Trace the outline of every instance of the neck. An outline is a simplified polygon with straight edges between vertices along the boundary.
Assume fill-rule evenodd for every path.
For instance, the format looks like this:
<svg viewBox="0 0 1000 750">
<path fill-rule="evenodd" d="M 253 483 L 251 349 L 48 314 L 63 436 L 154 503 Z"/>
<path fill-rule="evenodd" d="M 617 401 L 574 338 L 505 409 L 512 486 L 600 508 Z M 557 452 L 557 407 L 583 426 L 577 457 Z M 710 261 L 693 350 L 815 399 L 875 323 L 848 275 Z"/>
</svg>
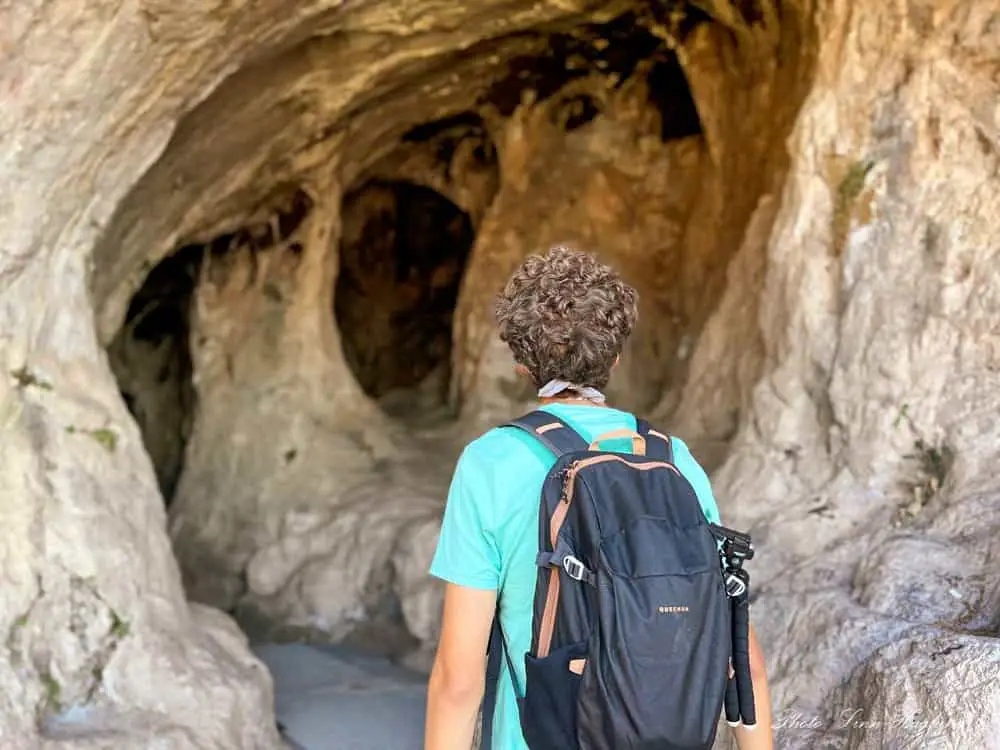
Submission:
<svg viewBox="0 0 1000 750">
<path fill-rule="evenodd" d="M 553 404 L 566 404 L 607 408 L 607 403 L 598 403 L 579 397 L 543 397 L 538 400 L 542 405 Z"/>
<path fill-rule="evenodd" d="M 605 397 L 599 390 L 593 387 L 586 387 L 575 385 L 568 381 L 556 378 L 550 380 L 539 388 L 537 394 L 542 403 L 547 403 L 547 400 L 571 403 L 604 405 Z"/>
</svg>

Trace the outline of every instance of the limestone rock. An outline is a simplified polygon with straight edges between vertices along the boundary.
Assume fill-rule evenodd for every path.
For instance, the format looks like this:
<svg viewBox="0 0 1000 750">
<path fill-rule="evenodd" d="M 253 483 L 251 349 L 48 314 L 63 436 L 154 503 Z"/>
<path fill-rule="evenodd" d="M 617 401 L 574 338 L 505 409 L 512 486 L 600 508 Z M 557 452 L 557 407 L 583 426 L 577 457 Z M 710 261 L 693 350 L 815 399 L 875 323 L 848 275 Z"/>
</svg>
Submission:
<svg viewBox="0 0 1000 750">
<path fill-rule="evenodd" d="M 775 702 L 787 720 L 778 733 L 782 747 L 813 747 L 793 725 L 795 716 L 829 730 L 837 717 L 823 712 L 846 675 L 882 673 L 869 659 L 923 622 L 945 623 L 988 652 L 996 632 L 997 601 L 987 571 L 999 522 L 1000 485 L 981 467 L 996 460 L 998 391 L 993 373 L 998 294 L 987 217 L 998 204 L 996 113 L 982 116 L 955 80 L 978 80 L 983 96 L 995 96 L 997 89 L 964 66 L 995 57 L 997 33 L 985 9 L 967 4 L 908 17 L 885 8 L 842 28 L 819 48 L 817 80 L 791 139 L 793 165 L 768 250 L 769 267 L 760 318 L 767 354 L 748 407 L 755 419 L 743 422 L 715 482 L 729 523 L 755 530 L 763 551 L 755 565 L 761 587 L 756 619 L 773 668 Z M 899 724 L 884 736 L 891 746 L 948 747 L 947 740 L 991 731 L 989 711 L 956 706 L 948 736 L 930 741 L 916 724 Z M 869 700 L 885 702 L 877 719 L 886 721 L 901 687 L 886 674 Z M 903 649 L 892 658 L 916 660 L 913 669 L 930 685 L 939 666 Z M 877 730 L 851 734 L 852 747 L 881 747 Z M 829 188 L 818 186 L 830 168 L 836 176 Z M 935 700 L 955 700 L 943 692 Z"/>
<path fill-rule="evenodd" d="M 997 730 L 1000 726 L 1000 694 L 995 688 L 1000 675 L 1000 650 L 994 642 L 945 631 L 923 629 L 880 649 L 851 677 L 840 699 L 833 701 L 831 730 L 814 739 L 812 746 L 858 749 L 896 747 L 997 747 Z M 969 721 L 969 715 L 977 715 L 977 721 Z"/>
<path fill-rule="evenodd" d="M 609 390 L 619 404 L 645 411 L 689 442 L 712 473 L 725 523 L 754 533 L 755 620 L 769 660 L 780 747 L 990 747 L 997 730 L 996 692 L 963 693 L 962 679 L 995 680 L 1000 591 L 991 575 L 1000 524 L 1000 288 L 996 274 L 1000 181 L 1000 24 L 989 0 L 889 3 L 821 0 L 743 5 L 716 0 L 675 12 L 631 2 L 362 2 L 133 4 L 57 0 L 0 9 L 0 188 L 0 553 L 5 579 L 0 607 L 0 744 L 5 748 L 278 748 L 270 677 L 229 615 L 251 636 L 319 639 L 373 647 L 426 669 L 438 634 L 441 585 L 427 577 L 450 472 L 464 442 L 532 400 L 491 328 L 491 299 L 523 256 L 552 242 L 580 243 L 616 264 L 641 292 L 641 321 Z M 843 712 L 863 703 L 870 721 L 844 727 Z M 897 721 L 898 710 L 946 722 Z"/>
</svg>

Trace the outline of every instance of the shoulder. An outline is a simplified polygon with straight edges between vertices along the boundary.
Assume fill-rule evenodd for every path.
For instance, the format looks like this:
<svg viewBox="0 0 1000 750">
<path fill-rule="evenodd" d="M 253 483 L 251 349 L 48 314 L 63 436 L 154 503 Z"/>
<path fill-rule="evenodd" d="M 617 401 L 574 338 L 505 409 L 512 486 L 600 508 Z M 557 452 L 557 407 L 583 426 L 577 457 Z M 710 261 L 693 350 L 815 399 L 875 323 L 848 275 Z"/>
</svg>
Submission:
<svg viewBox="0 0 1000 750">
<path fill-rule="evenodd" d="M 671 443 L 675 459 L 679 460 L 690 461 L 697 463 L 692 454 L 689 447 L 685 441 L 674 435 L 670 435 Z"/>
<path fill-rule="evenodd" d="M 671 441 L 674 458 L 674 463 L 679 471 L 690 481 L 707 482 L 707 475 L 703 468 L 691 452 L 689 447 L 682 439 L 675 436 L 671 436 Z"/>
<path fill-rule="evenodd" d="M 535 495 L 554 459 L 542 445 L 520 430 L 507 428 L 498 428 L 489 431 L 466 445 L 457 462 L 449 491 L 448 502 L 452 515 L 460 516 L 460 511 L 477 519 L 481 527 L 495 530 L 502 526 L 512 508 L 520 507 L 521 500 Z"/>
<path fill-rule="evenodd" d="M 692 487 L 701 505 L 706 518 L 712 523 L 719 523 L 719 512 L 709 478 L 704 469 L 694 456 L 685 442 L 679 438 L 671 436 L 672 447 L 674 454 L 674 463 L 680 473 L 685 477 Z"/>
<path fill-rule="evenodd" d="M 473 474 L 482 477 L 497 474 L 502 476 L 509 470 L 527 469 L 536 466 L 545 468 L 548 451 L 529 435 L 513 428 L 497 427 L 486 432 L 465 446 L 458 460 L 456 473 Z"/>
</svg>

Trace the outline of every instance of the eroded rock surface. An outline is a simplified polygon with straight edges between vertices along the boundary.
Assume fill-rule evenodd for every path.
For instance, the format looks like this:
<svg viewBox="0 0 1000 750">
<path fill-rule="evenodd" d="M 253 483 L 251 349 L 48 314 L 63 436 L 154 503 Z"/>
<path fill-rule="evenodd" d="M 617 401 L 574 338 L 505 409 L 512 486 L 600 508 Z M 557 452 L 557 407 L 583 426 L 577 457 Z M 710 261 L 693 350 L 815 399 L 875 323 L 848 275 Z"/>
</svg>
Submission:
<svg viewBox="0 0 1000 750">
<path fill-rule="evenodd" d="M 813 747 L 881 748 L 902 746 L 937 747 L 996 747 L 996 727 L 1000 722 L 1000 696 L 995 688 L 1000 675 L 1000 666 L 995 643 L 949 631 L 920 630 L 876 651 L 851 677 L 841 699 L 833 701 L 829 730 L 814 740 Z"/>
<path fill-rule="evenodd" d="M 490 327 L 491 299 L 523 256 L 555 241 L 583 245 L 614 262 L 641 291 L 641 323 L 609 390 L 621 405 L 654 413 L 710 466 L 726 523 L 755 533 L 756 622 L 770 661 L 780 747 L 999 747 L 997 693 L 972 689 L 997 678 L 1000 595 L 993 572 L 1000 519 L 1000 286 L 996 279 L 1000 201 L 1000 16 L 987 0 L 898 4 L 826 2 L 656 4 L 487 2 L 447 5 L 399 0 L 349 4 L 124 5 L 64 1 L 2 9 L 0 144 L 0 402 L 4 592 L 0 599 L 0 745 L 4 747 L 278 748 L 269 675 L 231 618 L 254 637 L 304 637 L 373 647 L 425 668 L 437 636 L 441 588 L 426 576 L 451 468 L 464 440 L 531 399 Z"/>
<path fill-rule="evenodd" d="M 982 674 L 982 653 L 997 655 L 997 592 L 990 573 L 993 541 L 1000 521 L 1000 488 L 989 469 L 998 451 L 996 360 L 1000 291 L 995 279 L 997 234 L 991 225 L 1000 198 L 996 111 L 986 115 L 969 96 L 973 80 L 995 98 L 996 82 L 987 83 L 979 71 L 996 65 L 998 29 L 990 11 L 966 3 L 904 16 L 890 11 L 840 27 L 819 46 L 817 78 L 791 140 L 793 164 L 768 251 L 769 270 L 759 318 L 767 348 L 765 375 L 753 388 L 750 407 L 755 419 L 743 423 L 715 483 L 731 522 L 756 530 L 766 552 L 757 563 L 761 588 L 759 628 L 774 657 L 776 704 L 810 716 L 820 715 L 840 682 L 918 624 L 933 623 L 980 643 L 966 652 L 967 668 Z M 881 741 L 933 748 L 996 729 L 995 718 L 968 707 L 946 737 L 922 742 L 918 722 L 895 728 L 892 734 L 854 731 L 849 747 L 883 747 Z M 886 679 L 869 681 L 863 704 L 840 703 L 837 708 L 892 711 Z M 934 684 L 935 663 L 920 638 L 913 643 L 912 668 L 919 684 Z M 922 703 L 921 687 L 904 683 L 891 687 Z M 808 744 L 800 732 L 783 731 L 784 742 Z"/>
</svg>

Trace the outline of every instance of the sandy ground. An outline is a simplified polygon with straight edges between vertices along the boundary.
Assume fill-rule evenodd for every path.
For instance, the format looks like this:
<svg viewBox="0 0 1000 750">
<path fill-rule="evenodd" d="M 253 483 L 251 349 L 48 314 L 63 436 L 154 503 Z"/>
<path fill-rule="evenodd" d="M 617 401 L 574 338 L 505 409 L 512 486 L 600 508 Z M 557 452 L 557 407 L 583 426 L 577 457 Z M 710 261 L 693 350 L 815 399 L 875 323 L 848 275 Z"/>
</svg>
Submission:
<svg viewBox="0 0 1000 750">
<path fill-rule="evenodd" d="M 418 674 L 393 665 L 376 657 L 364 656 L 339 647 L 298 644 L 258 644 L 253 649 L 270 669 L 274 678 L 276 715 L 286 740 L 294 750 L 421 750 L 425 704 L 425 680 Z"/>
</svg>

